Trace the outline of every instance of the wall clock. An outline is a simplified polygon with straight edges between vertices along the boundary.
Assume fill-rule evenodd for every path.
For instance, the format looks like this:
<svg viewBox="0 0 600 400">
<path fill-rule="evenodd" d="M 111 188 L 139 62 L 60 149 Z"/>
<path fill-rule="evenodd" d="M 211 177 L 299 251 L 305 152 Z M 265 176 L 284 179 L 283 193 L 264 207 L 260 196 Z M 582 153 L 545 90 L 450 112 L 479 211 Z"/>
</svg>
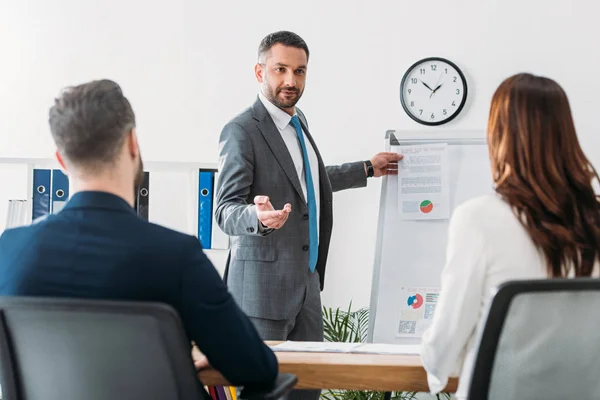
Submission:
<svg viewBox="0 0 600 400">
<path fill-rule="evenodd" d="M 438 57 L 429 57 L 416 62 L 405 72 L 400 85 L 400 99 L 405 112 L 414 120 L 422 124 L 432 126 L 445 124 L 455 118 L 463 108 L 467 98 L 467 83 L 462 71 L 453 63 L 446 59 Z"/>
</svg>

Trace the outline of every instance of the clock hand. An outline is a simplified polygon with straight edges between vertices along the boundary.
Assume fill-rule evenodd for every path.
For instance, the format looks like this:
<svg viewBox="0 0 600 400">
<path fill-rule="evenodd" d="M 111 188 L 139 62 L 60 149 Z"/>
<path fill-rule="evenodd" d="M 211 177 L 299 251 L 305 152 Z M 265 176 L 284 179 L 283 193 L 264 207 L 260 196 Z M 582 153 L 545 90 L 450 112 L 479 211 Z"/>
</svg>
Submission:
<svg viewBox="0 0 600 400">
<path fill-rule="evenodd" d="M 432 91 L 431 95 L 430 93 L 430 99 L 432 95 L 440 88 L 443 83 L 444 82 L 440 83 L 444 74 L 442 73 L 444 72 L 440 72 L 440 74 L 436 83 L 436 89 Z"/>
<path fill-rule="evenodd" d="M 435 94 L 435 93 L 443 84 L 444 83 L 440 84 L 434 89 L 430 95 L 430 99 L 432 95 Z"/>
<path fill-rule="evenodd" d="M 436 86 L 439 84 L 441 79 L 442 79 L 443 73 L 440 73 L 440 74 L 436 83 Z"/>
<path fill-rule="evenodd" d="M 422 84 L 426 86 L 431 92 L 432 90 L 427 84 L 420 80 Z"/>
<path fill-rule="evenodd" d="M 430 99 L 431 97 L 436 90 L 440 88 L 443 83 L 443 81 L 441 85 L 440 83 L 440 79 L 441 80 L 444 74 L 441 71 L 440 74 L 436 83 L 436 87 L 437 86 L 435 90 L 432 90 L 432 94 L 430 95 Z"/>
</svg>

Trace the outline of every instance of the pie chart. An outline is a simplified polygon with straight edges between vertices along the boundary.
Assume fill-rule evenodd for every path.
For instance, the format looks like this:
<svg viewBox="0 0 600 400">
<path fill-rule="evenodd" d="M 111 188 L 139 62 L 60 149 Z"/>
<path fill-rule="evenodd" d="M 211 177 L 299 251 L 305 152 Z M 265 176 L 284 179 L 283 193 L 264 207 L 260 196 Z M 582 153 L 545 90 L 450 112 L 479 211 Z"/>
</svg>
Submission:
<svg viewBox="0 0 600 400">
<path fill-rule="evenodd" d="M 425 200 L 420 203 L 420 210 L 421 212 L 426 214 L 430 213 L 433 209 L 433 203 L 429 200 Z"/>
<path fill-rule="evenodd" d="M 417 309 L 423 305 L 423 299 L 422 295 L 421 295 L 417 293 L 417 294 L 408 297 L 407 302 L 408 306 L 410 306 L 414 309 Z"/>
</svg>

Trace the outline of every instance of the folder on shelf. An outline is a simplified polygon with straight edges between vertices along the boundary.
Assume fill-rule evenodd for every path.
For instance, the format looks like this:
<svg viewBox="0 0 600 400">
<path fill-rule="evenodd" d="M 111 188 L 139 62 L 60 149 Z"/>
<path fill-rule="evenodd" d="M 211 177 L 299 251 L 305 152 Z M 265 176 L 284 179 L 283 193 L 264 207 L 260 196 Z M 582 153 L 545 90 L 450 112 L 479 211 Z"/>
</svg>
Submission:
<svg viewBox="0 0 600 400">
<path fill-rule="evenodd" d="M 53 214 L 59 212 L 65 205 L 69 198 L 69 179 L 61 170 L 55 169 L 52 172 L 52 179 L 51 186 L 52 190 L 51 203 L 51 209 Z"/>
<path fill-rule="evenodd" d="M 214 170 L 201 170 L 199 172 L 199 184 L 198 207 L 198 237 L 204 249 L 212 249 L 212 223 L 213 219 L 212 214 L 213 197 L 214 175 Z"/>
<path fill-rule="evenodd" d="M 51 170 L 47 169 L 34 169 L 33 174 L 32 217 L 32 221 L 35 221 L 40 218 L 44 217 L 50 213 L 51 197 Z"/>
<path fill-rule="evenodd" d="M 28 200 L 15 199 L 13 200 L 9 200 L 7 216 L 6 220 L 5 229 L 8 229 L 26 225 L 28 224 Z"/>
<path fill-rule="evenodd" d="M 237 391 L 236 387 L 232 386 L 227 387 L 229 388 L 231 394 L 232 400 L 237 400 Z"/>
<path fill-rule="evenodd" d="M 149 172 L 144 172 L 144 178 L 142 183 L 138 189 L 136 193 L 135 205 L 134 207 L 139 217 L 143 219 L 148 220 L 149 216 Z"/>
<path fill-rule="evenodd" d="M 227 400 L 227 398 L 225 392 L 225 387 L 223 386 L 217 386 L 215 387 L 219 400 Z"/>
<path fill-rule="evenodd" d="M 229 241 L 230 239 L 228 235 L 224 233 L 218 225 L 215 218 L 216 199 L 217 193 L 217 185 L 219 173 L 215 171 L 214 176 L 212 193 L 213 191 L 213 201 L 212 199 L 213 208 L 211 213 L 212 219 L 212 230 L 211 249 L 229 249 Z"/>
</svg>

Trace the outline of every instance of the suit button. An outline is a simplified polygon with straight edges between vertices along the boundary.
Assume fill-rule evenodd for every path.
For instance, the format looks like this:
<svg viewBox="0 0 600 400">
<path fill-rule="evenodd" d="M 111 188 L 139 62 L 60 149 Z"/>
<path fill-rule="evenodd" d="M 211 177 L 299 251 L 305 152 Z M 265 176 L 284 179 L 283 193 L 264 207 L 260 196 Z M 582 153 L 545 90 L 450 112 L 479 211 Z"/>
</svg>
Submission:
<svg viewBox="0 0 600 400">
<path fill-rule="evenodd" d="M 309 218 L 308 214 L 304 214 L 302 217 L 303 220 L 308 220 L 308 216 Z"/>
<path fill-rule="evenodd" d="M 252 233 L 254 232 L 254 228 L 253 227 L 249 227 L 248 229 L 247 227 L 247 232 Z"/>
<path fill-rule="evenodd" d="M 309 246 L 307 245 L 305 245 L 301 248 L 305 251 L 308 251 L 309 250 Z"/>
</svg>

